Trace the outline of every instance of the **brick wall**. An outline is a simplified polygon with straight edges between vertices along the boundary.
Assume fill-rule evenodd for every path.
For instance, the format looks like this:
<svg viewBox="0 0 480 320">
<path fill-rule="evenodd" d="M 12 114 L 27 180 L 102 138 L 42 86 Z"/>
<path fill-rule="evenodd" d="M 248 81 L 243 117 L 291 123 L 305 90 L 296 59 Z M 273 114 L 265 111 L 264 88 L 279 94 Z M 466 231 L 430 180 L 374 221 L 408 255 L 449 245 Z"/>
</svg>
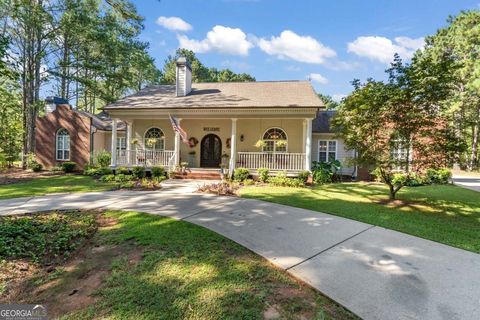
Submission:
<svg viewBox="0 0 480 320">
<path fill-rule="evenodd" d="M 70 138 L 70 161 L 77 162 L 77 169 L 80 170 L 89 162 L 90 156 L 90 137 L 91 119 L 75 111 L 68 105 L 58 105 L 56 110 L 42 117 L 37 118 L 36 122 L 35 141 L 35 153 L 38 161 L 46 168 L 50 168 L 63 162 L 56 160 L 56 133 L 59 129 L 64 128 L 69 132 Z"/>
</svg>

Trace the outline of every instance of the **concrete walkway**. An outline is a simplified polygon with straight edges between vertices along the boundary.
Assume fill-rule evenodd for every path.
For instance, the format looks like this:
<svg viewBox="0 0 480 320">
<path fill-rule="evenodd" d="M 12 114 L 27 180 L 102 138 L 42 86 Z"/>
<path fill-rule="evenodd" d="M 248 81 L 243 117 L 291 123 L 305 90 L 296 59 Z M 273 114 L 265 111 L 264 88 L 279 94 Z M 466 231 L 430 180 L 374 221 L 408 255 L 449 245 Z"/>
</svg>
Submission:
<svg viewBox="0 0 480 320">
<path fill-rule="evenodd" d="M 480 192 L 480 177 L 476 176 L 453 176 L 452 179 L 455 185 L 456 185 L 469 189 Z"/>
<path fill-rule="evenodd" d="M 183 220 L 208 228 L 239 243 L 264 257 L 343 305 L 364 319 L 478 319 L 480 312 L 480 255 L 386 229 L 355 221 L 322 213 L 254 200 L 193 193 L 198 182 L 165 182 L 165 188 L 155 192 L 126 191 L 70 194 L 60 194 L 0 201 L 0 215 L 60 209 L 86 209 L 101 208 L 142 211 Z"/>
</svg>

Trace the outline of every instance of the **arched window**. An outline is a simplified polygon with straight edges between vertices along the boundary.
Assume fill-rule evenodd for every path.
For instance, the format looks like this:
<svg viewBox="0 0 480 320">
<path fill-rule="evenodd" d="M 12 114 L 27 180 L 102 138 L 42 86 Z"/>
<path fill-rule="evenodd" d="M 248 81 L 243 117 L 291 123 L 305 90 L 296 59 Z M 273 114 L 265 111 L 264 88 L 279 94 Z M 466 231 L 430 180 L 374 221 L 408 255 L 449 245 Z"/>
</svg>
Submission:
<svg viewBox="0 0 480 320">
<path fill-rule="evenodd" d="M 149 129 L 145 132 L 144 141 L 145 148 L 148 150 L 163 151 L 165 147 L 165 137 L 163 131 L 159 128 L 154 127 Z"/>
<path fill-rule="evenodd" d="M 263 150 L 265 152 L 287 152 L 287 135 L 282 129 L 278 128 L 269 128 L 264 134 L 263 139 L 265 143 Z"/>
<path fill-rule="evenodd" d="M 59 160 L 70 160 L 70 138 L 69 133 L 66 129 L 62 128 L 57 131 L 56 136 L 56 159 Z"/>
</svg>

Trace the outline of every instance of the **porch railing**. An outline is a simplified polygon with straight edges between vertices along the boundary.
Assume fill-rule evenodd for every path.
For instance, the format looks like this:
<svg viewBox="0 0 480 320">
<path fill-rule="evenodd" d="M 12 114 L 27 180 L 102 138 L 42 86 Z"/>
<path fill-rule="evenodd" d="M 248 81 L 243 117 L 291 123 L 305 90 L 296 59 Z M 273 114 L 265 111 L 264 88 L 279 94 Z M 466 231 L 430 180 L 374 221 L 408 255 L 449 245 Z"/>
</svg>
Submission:
<svg viewBox="0 0 480 320">
<path fill-rule="evenodd" d="M 129 151 L 123 150 L 117 150 L 117 157 L 116 161 L 118 166 L 146 166 L 144 167 L 161 166 L 166 167 L 170 165 L 170 160 L 174 155 L 176 151 L 166 150 L 162 151 L 144 150 L 133 150 Z"/>
<path fill-rule="evenodd" d="M 278 153 L 256 152 L 237 152 L 237 160 L 236 167 L 243 167 L 251 170 L 261 168 L 268 168 L 269 170 L 280 171 L 301 171 L 305 169 L 305 153 Z"/>
</svg>

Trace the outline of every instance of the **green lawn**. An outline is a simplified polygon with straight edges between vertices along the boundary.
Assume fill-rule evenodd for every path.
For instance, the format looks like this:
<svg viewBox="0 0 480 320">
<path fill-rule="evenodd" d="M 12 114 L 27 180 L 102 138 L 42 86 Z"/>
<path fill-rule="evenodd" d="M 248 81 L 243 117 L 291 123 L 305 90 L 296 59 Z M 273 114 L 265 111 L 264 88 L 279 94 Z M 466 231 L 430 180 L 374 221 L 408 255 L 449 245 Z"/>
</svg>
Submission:
<svg viewBox="0 0 480 320">
<path fill-rule="evenodd" d="M 143 213 L 109 211 L 100 217 L 100 228 L 87 245 L 82 247 L 81 252 L 72 257 L 77 263 L 57 266 L 55 270 L 34 279 L 35 286 L 27 286 L 14 301 L 31 301 L 48 304 L 50 316 L 65 319 L 92 319 L 97 318 L 120 319 L 262 319 L 267 311 L 281 319 L 357 319 L 353 314 L 316 291 L 300 283 L 283 271 L 273 266 L 264 259 L 232 241 L 204 228 L 185 222 Z M 84 291 L 93 290 L 92 294 L 86 296 Z M 73 289 L 80 289 L 75 293 L 71 294 Z"/>
<path fill-rule="evenodd" d="M 480 253 L 480 193 L 451 185 L 440 185 L 416 187 L 406 187 L 400 190 L 397 196 L 399 201 L 387 204 L 381 202 L 388 198 L 388 192 L 386 186 L 380 184 L 360 182 L 356 183 L 341 183 L 318 186 L 312 189 L 306 188 L 268 187 L 247 187 L 240 189 L 241 197 L 258 199 L 332 214 L 399 231 L 475 252 Z"/>
<path fill-rule="evenodd" d="M 30 181 L 4 185 L 0 185 L 0 199 L 15 198 L 19 197 L 43 195 L 49 193 L 72 192 L 77 192 L 100 191 L 110 190 L 114 187 L 115 183 L 101 182 L 96 180 L 88 176 L 69 174 L 58 176 L 38 178 Z"/>
</svg>

